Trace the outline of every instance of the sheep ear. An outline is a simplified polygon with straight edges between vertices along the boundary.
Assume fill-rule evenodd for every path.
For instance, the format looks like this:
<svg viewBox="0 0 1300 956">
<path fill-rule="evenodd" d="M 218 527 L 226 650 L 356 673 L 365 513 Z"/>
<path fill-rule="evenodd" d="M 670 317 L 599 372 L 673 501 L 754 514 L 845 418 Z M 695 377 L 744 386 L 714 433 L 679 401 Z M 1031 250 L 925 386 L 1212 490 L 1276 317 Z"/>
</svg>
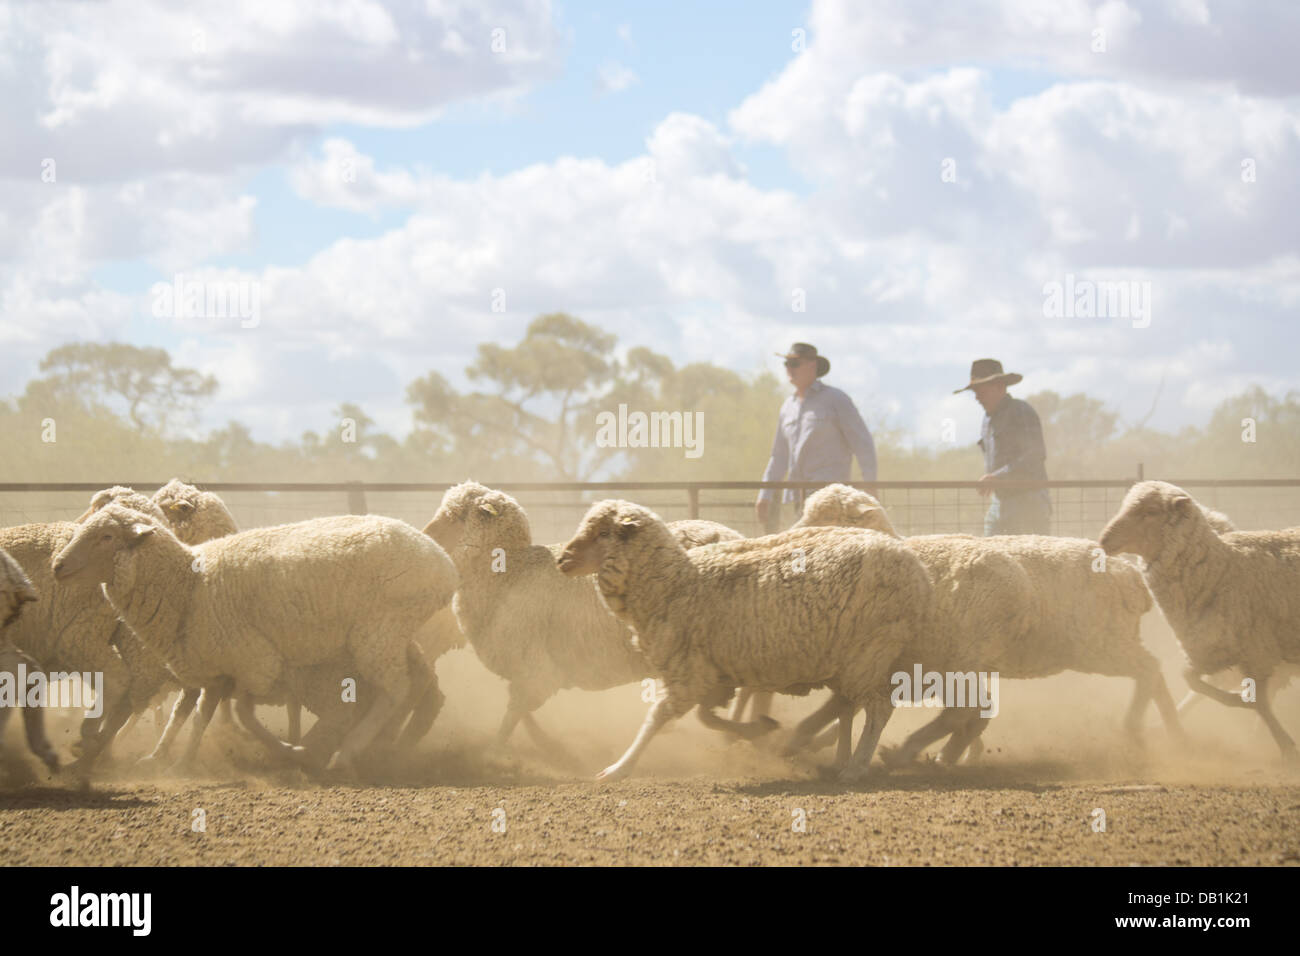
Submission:
<svg viewBox="0 0 1300 956">
<path fill-rule="evenodd" d="M 498 516 L 499 513 L 495 507 L 490 502 L 484 501 L 479 504 L 479 509 L 483 512 L 493 517 Z"/>
<path fill-rule="evenodd" d="M 1172 506 L 1175 511 L 1186 516 L 1196 509 L 1195 503 L 1189 495 L 1183 494 L 1177 496 L 1172 499 Z"/>
<path fill-rule="evenodd" d="M 183 501 L 174 501 L 168 507 L 169 511 L 183 515 L 187 515 L 193 511 L 193 507 L 189 502 Z"/>
<path fill-rule="evenodd" d="M 132 544 L 138 543 L 148 536 L 154 533 L 155 529 L 151 524 L 137 522 L 131 525 L 128 537 Z"/>
</svg>

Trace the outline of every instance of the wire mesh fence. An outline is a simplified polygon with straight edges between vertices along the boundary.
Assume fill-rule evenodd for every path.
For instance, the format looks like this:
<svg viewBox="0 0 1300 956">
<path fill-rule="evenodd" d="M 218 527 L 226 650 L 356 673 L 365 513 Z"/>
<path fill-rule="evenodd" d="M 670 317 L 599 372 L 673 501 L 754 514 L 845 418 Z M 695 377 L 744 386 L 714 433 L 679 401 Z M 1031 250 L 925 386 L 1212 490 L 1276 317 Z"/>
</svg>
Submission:
<svg viewBox="0 0 1300 956">
<path fill-rule="evenodd" d="M 771 487 L 779 498 L 783 489 L 809 490 L 805 483 L 710 482 L 506 483 L 496 485 L 516 497 L 528 512 L 535 540 L 553 542 L 568 539 L 590 503 L 606 498 L 624 498 L 649 507 L 668 521 L 695 516 L 719 521 L 749 536 L 762 533 L 753 505 L 759 488 Z M 434 513 L 448 484 L 278 483 L 215 483 L 201 485 L 220 494 L 243 529 L 333 514 L 359 512 L 388 515 L 422 527 Z M 982 534 L 986 502 L 973 482 L 919 482 L 891 481 L 869 486 L 887 509 L 893 524 L 901 534 L 961 533 Z M 1300 526 L 1300 479 L 1236 480 L 1185 479 L 1173 481 L 1206 505 L 1223 512 L 1242 530 Z M 1133 478 L 1097 481 L 1016 483 L 1020 487 L 1046 487 L 1052 502 L 1051 533 L 1095 539 L 1119 506 Z M 83 513 L 93 492 L 116 482 L 56 484 L 0 484 L 0 526 L 73 519 Z M 785 528 L 796 518 L 792 505 L 786 504 L 780 514 L 779 527 Z M 133 484 L 138 491 L 153 491 L 159 481 Z"/>
</svg>

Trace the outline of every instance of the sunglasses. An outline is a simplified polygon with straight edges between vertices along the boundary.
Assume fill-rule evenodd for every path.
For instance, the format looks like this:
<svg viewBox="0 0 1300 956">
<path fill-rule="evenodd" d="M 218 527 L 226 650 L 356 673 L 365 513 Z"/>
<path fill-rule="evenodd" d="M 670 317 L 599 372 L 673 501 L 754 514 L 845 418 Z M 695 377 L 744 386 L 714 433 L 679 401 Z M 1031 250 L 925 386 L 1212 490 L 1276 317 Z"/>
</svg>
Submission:
<svg viewBox="0 0 1300 956">
<path fill-rule="evenodd" d="M 796 358 L 789 358 L 784 361 L 784 365 L 786 369 L 794 369 L 799 367 L 808 360 Z"/>
</svg>

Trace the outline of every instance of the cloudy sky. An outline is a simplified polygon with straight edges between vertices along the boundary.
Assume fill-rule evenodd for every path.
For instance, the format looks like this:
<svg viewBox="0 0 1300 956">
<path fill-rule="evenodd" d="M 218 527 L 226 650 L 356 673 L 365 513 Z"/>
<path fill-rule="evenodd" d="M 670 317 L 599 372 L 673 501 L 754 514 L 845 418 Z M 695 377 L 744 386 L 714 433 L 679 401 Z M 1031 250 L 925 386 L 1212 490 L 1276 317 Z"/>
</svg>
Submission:
<svg viewBox="0 0 1300 956">
<path fill-rule="evenodd" d="M 1277 393 L 1300 387 L 1300 64 L 1300 5 L 1290 0 L 1244 4 L 1190 0 L 1021 0 L 632 4 L 481 0 L 136 2 L 0 2 L 0 396 L 19 393 L 45 351 L 63 342 L 93 339 L 166 346 L 180 362 L 216 374 L 222 386 L 204 425 L 239 417 L 269 441 L 328 426 L 331 407 L 353 400 L 398 435 L 409 429 L 405 384 L 432 368 L 457 381 L 480 341 L 514 342 L 535 314 L 564 310 L 677 359 L 780 371 L 772 353 L 799 339 L 816 343 L 870 422 L 904 428 L 917 444 L 935 444 L 946 416 L 971 440 L 980 416 L 970 395 L 951 396 L 975 357 L 994 356 L 1027 377 L 1022 390 L 1086 391 L 1111 403 L 1128 423 L 1144 417 L 1164 382 L 1153 425 L 1202 424 L 1217 401 L 1256 382 Z M 157 288 L 184 283 L 234 283 L 258 304 L 256 322 L 168 306 Z M 1049 289 L 1102 289 L 1119 282 L 1135 294 L 1122 309 L 1045 309 Z"/>
</svg>

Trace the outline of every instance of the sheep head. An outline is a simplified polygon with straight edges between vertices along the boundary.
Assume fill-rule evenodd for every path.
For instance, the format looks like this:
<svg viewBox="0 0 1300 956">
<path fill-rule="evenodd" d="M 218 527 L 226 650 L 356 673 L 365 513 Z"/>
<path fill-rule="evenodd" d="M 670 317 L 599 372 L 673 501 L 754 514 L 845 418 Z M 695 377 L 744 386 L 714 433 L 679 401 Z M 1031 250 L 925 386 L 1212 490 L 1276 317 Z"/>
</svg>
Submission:
<svg viewBox="0 0 1300 956">
<path fill-rule="evenodd" d="M 1190 495 L 1174 485 L 1158 481 L 1145 481 L 1135 485 L 1129 490 L 1118 512 L 1107 525 L 1098 541 L 1108 556 L 1128 551 L 1149 561 L 1158 554 L 1168 533 L 1176 526 L 1188 521 L 1206 524 L 1204 513 Z"/>
<path fill-rule="evenodd" d="M 148 514 L 130 509 L 118 504 L 108 504 L 82 523 L 73 537 L 52 559 L 52 569 L 55 579 L 61 583 L 77 580 L 96 583 L 113 582 L 118 554 L 135 549 L 159 529 Z"/>
<path fill-rule="evenodd" d="M 878 531 L 896 538 L 899 537 L 880 502 L 866 492 L 841 484 L 832 484 L 816 491 L 805 500 L 802 516 L 792 527 L 860 527 Z"/>
<path fill-rule="evenodd" d="M 526 514 L 516 500 L 503 492 L 492 489 L 473 481 L 468 481 L 447 490 L 437 513 L 422 530 L 450 555 L 466 549 L 500 547 L 517 550 L 531 545 L 531 533 Z"/>
<path fill-rule="evenodd" d="M 0 549 L 0 629 L 17 618 L 24 604 L 38 600 L 38 594 L 17 562 L 4 550 Z"/>
<path fill-rule="evenodd" d="M 152 502 L 166 522 L 180 540 L 191 545 L 200 543 L 204 540 L 237 532 L 238 528 L 225 505 L 218 496 L 200 489 L 177 478 L 173 478 L 153 495 Z"/>
<path fill-rule="evenodd" d="M 115 503 L 146 514 L 155 519 L 165 519 L 164 513 L 148 496 L 127 486 L 114 486 L 97 492 L 92 497 L 87 511 L 75 520 L 79 525 L 108 505 Z"/>
<path fill-rule="evenodd" d="M 557 567 L 564 574 L 571 577 L 596 573 L 618 551 L 634 542 L 644 534 L 658 531 L 671 542 L 675 542 L 660 518 L 648 509 L 624 500 L 605 500 L 593 505 L 581 522 L 575 535 L 566 545 L 556 560 Z"/>
</svg>

